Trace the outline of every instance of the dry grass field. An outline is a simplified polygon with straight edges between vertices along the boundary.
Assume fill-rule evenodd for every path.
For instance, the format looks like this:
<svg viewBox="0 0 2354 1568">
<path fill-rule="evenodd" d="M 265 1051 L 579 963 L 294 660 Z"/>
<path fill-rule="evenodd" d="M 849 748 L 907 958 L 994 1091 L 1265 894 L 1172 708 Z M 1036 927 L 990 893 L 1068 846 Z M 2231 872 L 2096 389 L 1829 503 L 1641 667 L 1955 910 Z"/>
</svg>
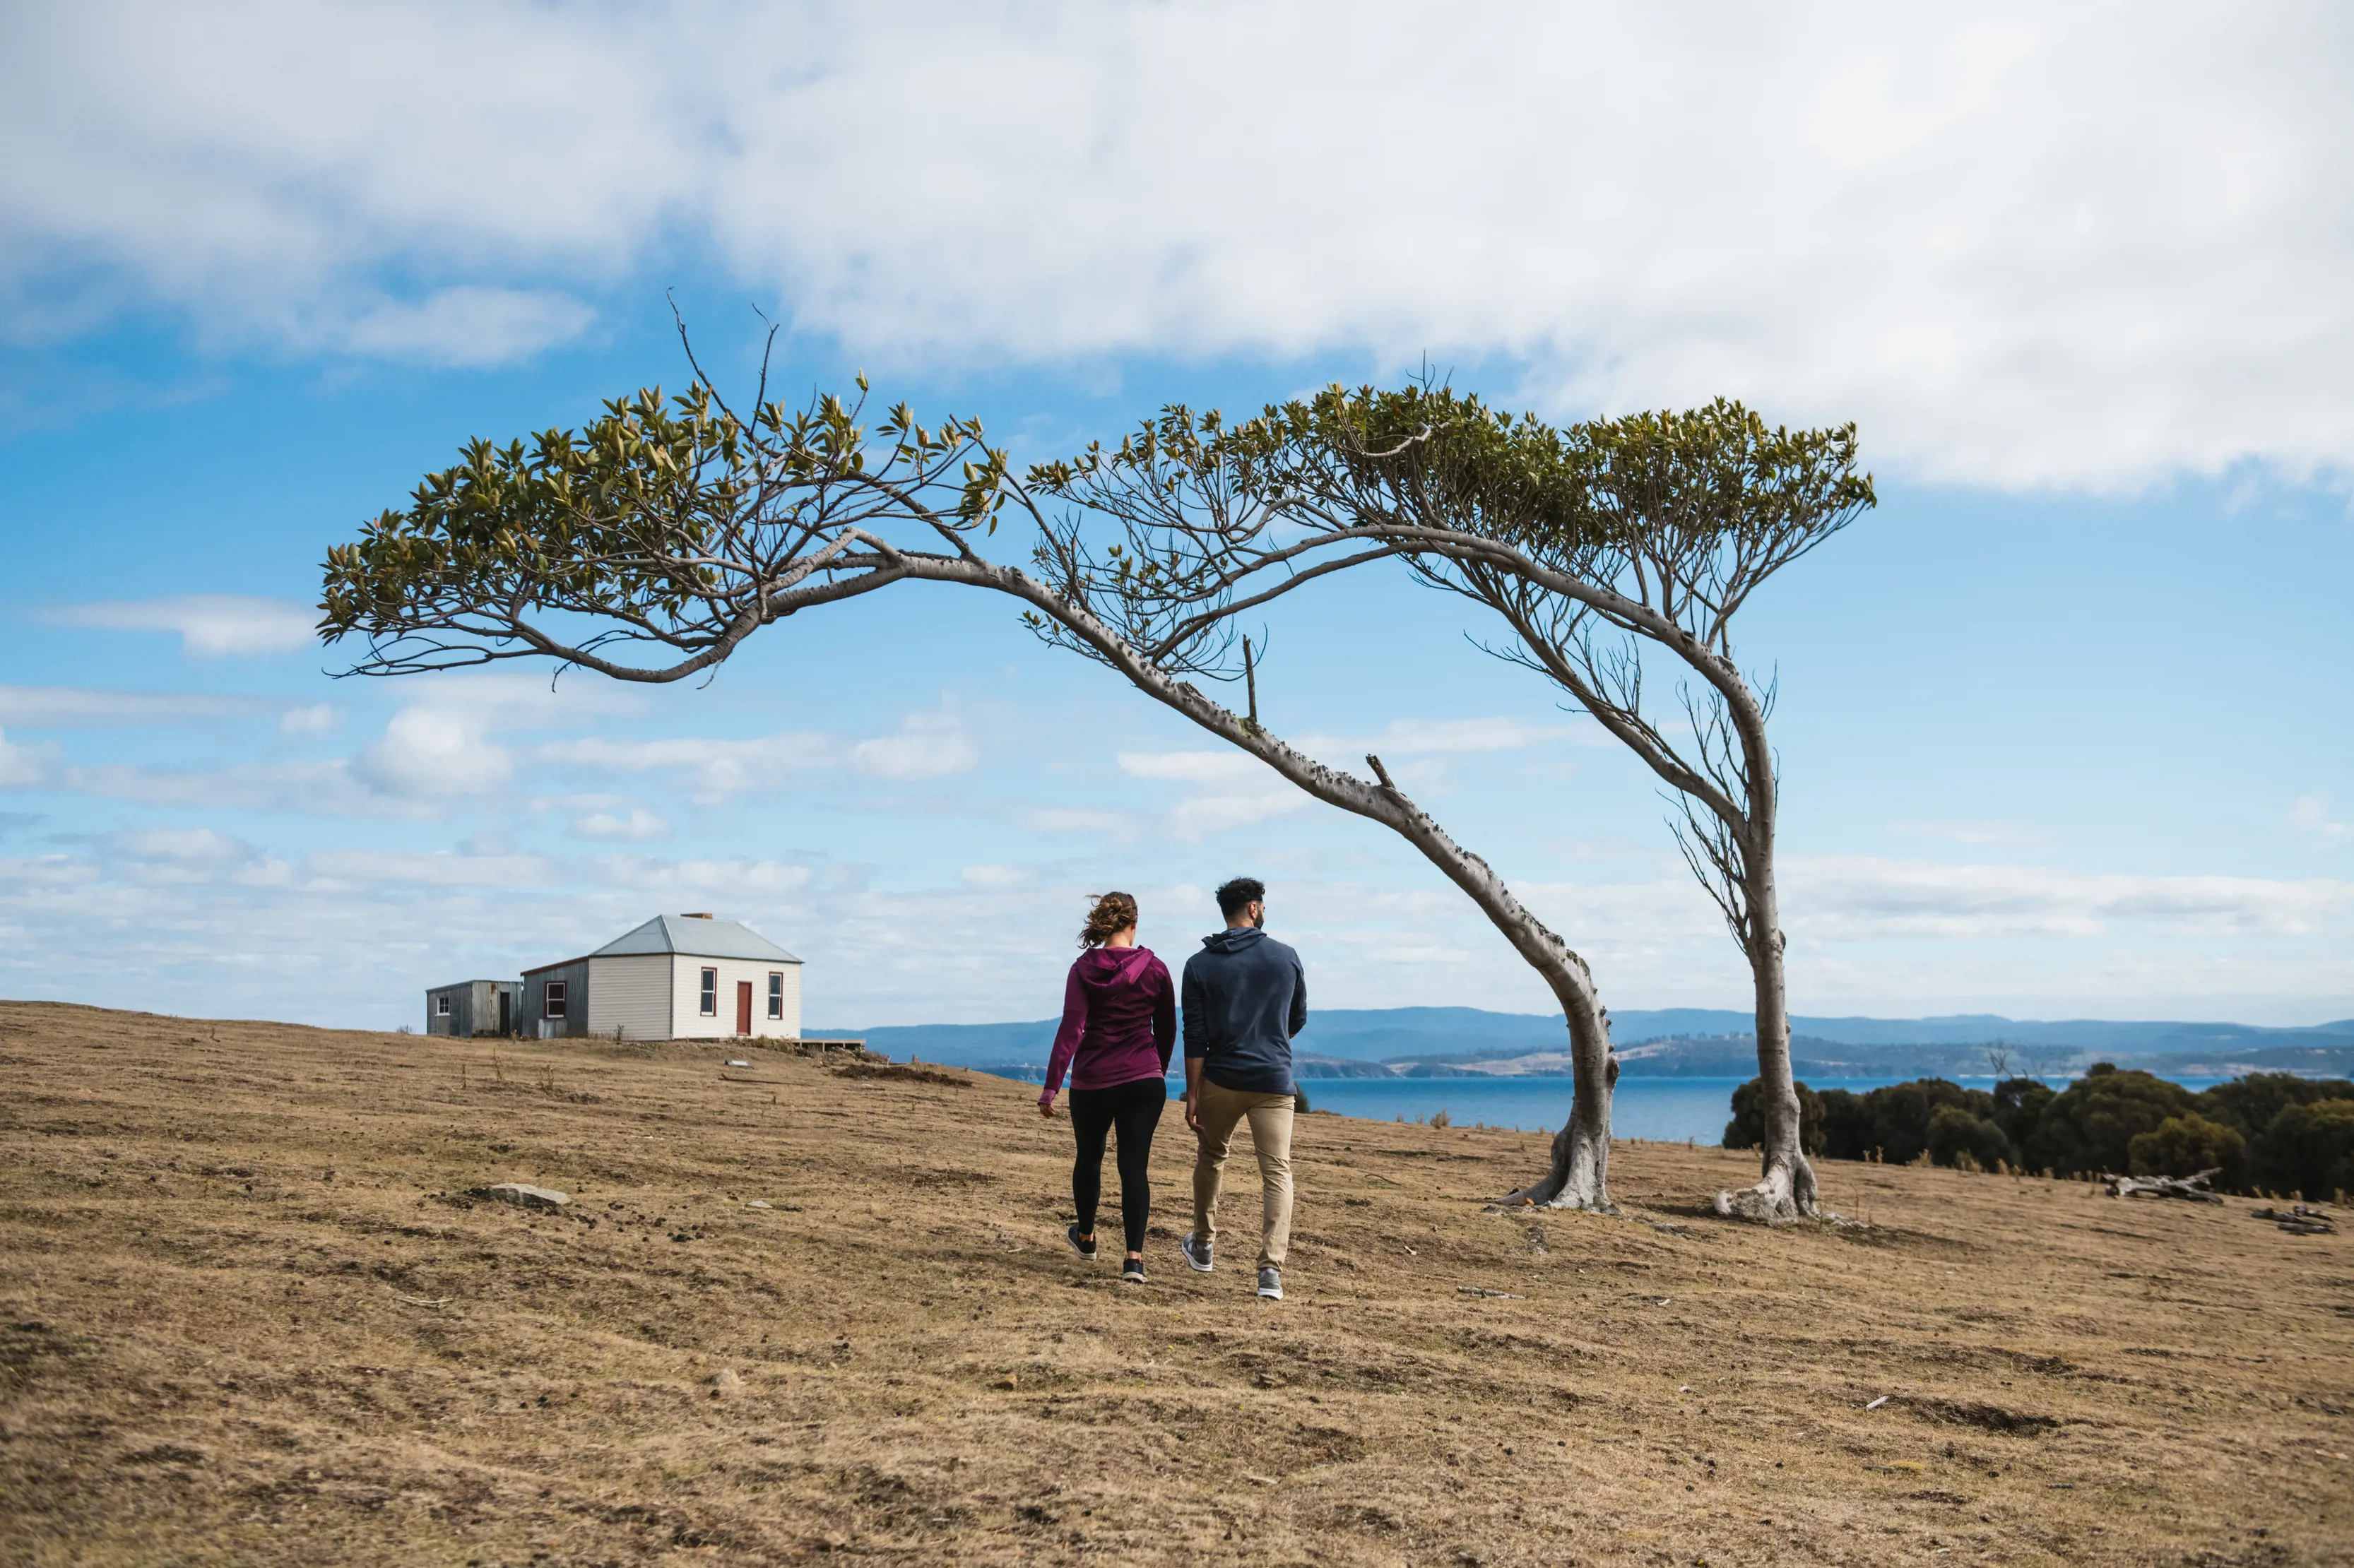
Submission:
<svg viewBox="0 0 2354 1568">
<path fill-rule="evenodd" d="M 5 1003 L 0 1023 L 0 1559 L 12 1563 L 750 1564 L 826 1556 L 925 1563 L 2354 1563 L 2354 1235 L 2290 1236 L 2225 1206 L 2111 1201 L 2079 1184 L 1846 1164 L 1826 1170 L 1830 1201 L 1864 1225 L 1748 1229 L 1706 1216 L 1705 1194 L 1744 1179 L 1744 1160 L 1717 1150 L 1621 1143 L 1613 1168 L 1624 1217 L 1487 1213 L 1481 1202 L 1538 1168 L 1541 1138 L 1307 1117 L 1298 1135 L 1299 1228 L 1283 1304 L 1254 1298 L 1244 1234 L 1206 1277 L 1176 1258 L 1190 1140 L 1173 1107 L 1161 1130 L 1151 1284 L 1130 1288 L 1065 1249 L 1068 1122 L 1042 1123 L 1027 1086 L 960 1074 L 848 1076 L 822 1060 L 765 1051 L 726 1083 L 715 1047 L 519 1046 Z M 535 1213 L 467 1195 L 508 1180 L 567 1190 L 570 1209 Z M 1225 1217 L 1254 1231 L 1257 1183 L 1246 1156 Z"/>
</svg>

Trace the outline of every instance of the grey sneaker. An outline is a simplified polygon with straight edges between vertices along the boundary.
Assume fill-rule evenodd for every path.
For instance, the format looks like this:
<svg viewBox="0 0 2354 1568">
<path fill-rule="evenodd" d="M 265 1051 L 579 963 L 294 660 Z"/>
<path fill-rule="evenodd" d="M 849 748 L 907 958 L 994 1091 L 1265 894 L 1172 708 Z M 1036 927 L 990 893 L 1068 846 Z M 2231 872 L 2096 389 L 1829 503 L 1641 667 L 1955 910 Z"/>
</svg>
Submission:
<svg viewBox="0 0 2354 1568">
<path fill-rule="evenodd" d="M 1272 1265 L 1259 1268 L 1257 1293 L 1259 1297 L 1275 1300 L 1282 1300 L 1283 1297 L 1279 1270 Z"/>
<path fill-rule="evenodd" d="M 1181 1239 L 1181 1253 L 1188 1266 L 1196 1272 L 1213 1272 L 1213 1245 L 1207 1243 L 1197 1243 L 1194 1234 L 1190 1232 Z"/>
</svg>

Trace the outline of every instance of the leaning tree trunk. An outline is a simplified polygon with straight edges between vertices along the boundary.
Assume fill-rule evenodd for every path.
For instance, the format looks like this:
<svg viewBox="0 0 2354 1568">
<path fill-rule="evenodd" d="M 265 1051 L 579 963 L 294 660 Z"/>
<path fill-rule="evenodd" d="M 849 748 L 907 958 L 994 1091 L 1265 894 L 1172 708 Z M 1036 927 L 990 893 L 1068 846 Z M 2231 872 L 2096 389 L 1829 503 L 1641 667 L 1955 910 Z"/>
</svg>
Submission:
<svg viewBox="0 0 2354 1568">
<path fill-rule="evenodd" d="M 974 561 L 945 561 L 935 557 L 908 561 L 910 575 L 988 587 L 1021 599 L 1056 621 L 1144 694 L 1264 762 L 1309 795 L 1393 830 L 1467 895 L 1562 1001 L 1570 1026 L 1575 1088 L 1571 1118 L 1554 1140 L 1553 1168 L 1545 1179 L 1510 1196 L 1553 1207 L 1616 1212 L 1606 1187 L 1611 1097 L 1618 1068 L 1610 1048 L 1606 1018 L 1585 960 L 1525 906 L 1480 856 L 1462 847 L 1395 785 L 1377 756 L 1366 758 L 1377 782 L 1371 784 L 1299 752 L 1255 721 L 1244 719 L 1148 661 L 1092 613 L 1051 590 L 1017 568 Z"/>
<path fill-rule="evenodd" d="M 1599 1006 L 1589 981 L 1582 986 L 1556 986 L 1556 993 L 1564 1004 L 1572 1047 L 1574 1082 L 1571 1117 L 1553 1139 L 1551 1168 L 1543 1179 L 1506 1196 L 1506 1203 L 1617 1212 L 1607 1194 L 1611 1102 L 1619 1068 L 1609 1041 L 1607 1012 Z M 1564 948 L 1563 954 L 1574 963 L 1577 959 Z"/>
<path fill-rule="evenodd" d="M 1744 940 L 1753 970 L 1761 1106 L 1765 1128 L 1761 1179 L 1756 1185 L 1736 1192 L 1720 1192 L 1714 1204 L 1721 1214 L 1769 1222 L 1813 1216 L 1819 1213 L 1817 1181 L 1803 1148 L 1801 1108 L 1793 1075 L 1784 960 L 1785 938 L 1779 927 L 1770 829 L 1750 846 L 1750 877 L 1745 891 L 1747 927 Z"/>
</svg>

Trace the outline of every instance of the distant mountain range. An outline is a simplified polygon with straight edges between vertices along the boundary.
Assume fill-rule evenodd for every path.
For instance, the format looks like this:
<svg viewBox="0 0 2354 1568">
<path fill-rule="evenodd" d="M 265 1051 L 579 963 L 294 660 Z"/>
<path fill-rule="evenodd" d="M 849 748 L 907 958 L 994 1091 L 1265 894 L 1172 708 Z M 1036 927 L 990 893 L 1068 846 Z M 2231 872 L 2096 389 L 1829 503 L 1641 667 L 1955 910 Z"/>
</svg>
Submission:
<svg viewBox="0 0 2354 1568">
<path fill-rule="evenodd" d="M 2354 1073 L 2354 1019 L 2296 1028 L 2184 1022 L 2020 1021 L 1988 1013 L 1913 1019 L 1793 1017 L 1793 1054 L 1798 1076 L 1983 1075 L 1992 1071 L 1989 1051 L 2004 1053 L 2010 1071 L 2059 1075 L 2101 1060 L 2186 1076 L 2271 1069 L 2331 1076 Z M 1461 1007 L 1313 1012 L 1294 1054 L 1302 1077 L 1512 1075 L 1568 1071 L 1564 1019 Z M 1613 1033 L 1626 1075 L 1651 1076 L 1744 1076 L 1755 1071 L 1750 1015 L 1727 1010 L 1670 1009 L 1614 1013 Z M 1006 1071 L 1044 1068 L 1057 1024 L 1051 1019 L 1023 1022 L 805 1031 L 812 1036 L 864 1036 L 872 1049 L 894 1057 Z"/>
</svg>

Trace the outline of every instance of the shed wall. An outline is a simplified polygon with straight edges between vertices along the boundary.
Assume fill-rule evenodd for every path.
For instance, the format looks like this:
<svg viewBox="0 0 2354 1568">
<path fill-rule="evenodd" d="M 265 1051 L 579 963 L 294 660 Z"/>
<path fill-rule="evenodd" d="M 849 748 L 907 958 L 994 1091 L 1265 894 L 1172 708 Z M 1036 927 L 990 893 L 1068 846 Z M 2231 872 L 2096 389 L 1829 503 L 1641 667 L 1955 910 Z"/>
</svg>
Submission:
<svg viewBox="0 0 2354 1568">
<path fill-rule="evenodd" d="M 587 963 L 589 974 L 586 1026 L 589 1034 L 605 1035 L 620 1031 L 623 1038 L 634 1040 L 663 1040 L 672 1038 L 671 1008 L 673 955 L 656 954 L 591 958 Z"/>
<path fill-rule="evenodd" d="M 588 1005 L 588 962 L 584 959 L 532 974 L 525 979 L 524 1016 L 519 1029 L 526 1037 L 549 1038 L 584 1034 Z M 546 1016 L 546 988 L 551 980 L 566 982 L 566 1002 L 561 1015 L 554 1018 Z"/>
</svg>

